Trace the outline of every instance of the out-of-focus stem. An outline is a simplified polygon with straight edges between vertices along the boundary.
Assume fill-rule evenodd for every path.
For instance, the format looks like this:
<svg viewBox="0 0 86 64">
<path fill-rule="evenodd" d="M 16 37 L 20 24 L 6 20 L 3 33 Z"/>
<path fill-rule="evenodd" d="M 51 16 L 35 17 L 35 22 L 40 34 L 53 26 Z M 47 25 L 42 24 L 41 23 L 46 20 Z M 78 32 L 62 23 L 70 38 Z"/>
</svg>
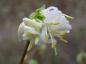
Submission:
<svg viewBox="0 0 86 64">
<path fill-rule="evenodd" d="M 27 52 L 28 47 L 30 43 L 29 39 L 27 42 L 26 40 L 26 45 L 22 56 L 19 64 L 23 64 L 24 63 L 24 59 Z"/>
</svg>

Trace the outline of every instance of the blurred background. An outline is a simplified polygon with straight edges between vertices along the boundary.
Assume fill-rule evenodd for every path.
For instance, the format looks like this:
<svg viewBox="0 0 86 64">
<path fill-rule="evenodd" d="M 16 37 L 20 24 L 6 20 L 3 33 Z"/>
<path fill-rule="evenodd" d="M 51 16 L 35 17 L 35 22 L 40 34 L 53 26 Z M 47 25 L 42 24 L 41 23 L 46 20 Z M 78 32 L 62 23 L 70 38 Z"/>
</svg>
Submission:
<svg viewBox="0 0 86 64">
<path fill-rule="evenodd" d="M 35 48 L 34 50 L 33 48 L 31 52 L 28 52 L 28 60 L 24 62 L 26 62 L 28 64 L 86 64 L 86 0 L 0 0 L 0 64 L 19 64 L 21 57 L 25 47 L 25 43 L 19 41 L 18 38 L 17 32 L 19 24 L 22 22 L 22 18 L 25 17 L 29 16 L 30 13 L 34 12 L 35 9 L 39 8 L 43 5 L 46 4 L 46 7 L 51 6 L 55 6 L 59 8 L 61 10 L 66 14 L 74 17 L 74 20 L 70 22 L 72 24 L 73 30 L 72 28 L 70 35 L 69 33 L 67 37 L 68 43 L 66 44 L 60 41 L 59 41 L 57 45 L 58 49 L 58 54 L 59 55 L 55 56 L 53 51 L 52 49 L 48 47 L 48 48 L 45 52 L 41 53 L 39 52 L 43 52 L 38 50 Z M 30 61 L 32 62 L 29 62 Z"/>
</svg>

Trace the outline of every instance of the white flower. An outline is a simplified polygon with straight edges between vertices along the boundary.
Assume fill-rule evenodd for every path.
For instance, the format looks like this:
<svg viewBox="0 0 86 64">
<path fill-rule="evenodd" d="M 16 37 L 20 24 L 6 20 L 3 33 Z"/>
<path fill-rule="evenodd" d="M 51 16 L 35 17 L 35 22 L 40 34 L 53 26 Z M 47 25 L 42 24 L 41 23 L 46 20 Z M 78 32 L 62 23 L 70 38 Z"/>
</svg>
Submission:
<svg viewBox="0 0 86 64">
<path fill-rule="evenodd" d="M 51 26 L 51 28 L 49 29 L 54 30 L 58 30 L 65 31 L 69 33 L 72 28 L 70 24 L 69 23 L 69 22 L 63 13 L 59 10 L 58 9 L 58 8 L 51 6 L 52 7 L 48 7 L 47 9 L 42 10 L 42 12 L 41 12 L 45 17 L 45 22 L 56 22 L 60 24 L 58 25 Z"/>
<path fill-rule="evenodd" d="M 21 39 L 22 36 L 23 40 L 27 40 L 31 39 L 31 38 L 36 36 L 39 35 L 39 32 L 38 32 L 41 26 L 42 25 L 38 23 L 33 20 L 31 20 L 27 18 L 23 18 L 23 21 L 20 25 L 18 30 L 18 34 Z M 38 30 L 38 31 L 37 32 L 37 30 Z"/>
<path fill-rule="evenodd" d="M 65 41 L 65 42 L 67 41 L 62 38 L 64 34 L 65 35 L 67 33 L 69 33 L 72 28 L 70 24 L 69 23 L 68 19 L 66 17 L 70 18 L 69 17 L 69 16 L 63 13 L 59 10 L 58 9 L 58 8 L 52 6 L 50 7 L 46 8 L 48 9 L 44 9 L 35 13 L 39 14 L 39 17 L 38 15 L 36 19 L 36 15 L 33 19 L 29 18 L 25 18 L 27 17 L 23 18 L 23 21 L 20 25 L 18 30 L 19 36 L 22 36 L 23 38 L 23 40 L 31 40 L 32 42 L 32 39 L 35 43 L 36 44 L 44 44 L 48 43 L 52 44 L 52 48 L 56 48 L 56 41 L 54 37 L 56 36 L 57 37 L 63 41 Z M 39 19 L 42 18 L 43 19 L 44 16 L 46 18 L 43 20 L 41 20 Z M 34 16 L 33 14 L 32 18 Z M 40 22 L 38 21 L 40 20 Z"/>
</svg>

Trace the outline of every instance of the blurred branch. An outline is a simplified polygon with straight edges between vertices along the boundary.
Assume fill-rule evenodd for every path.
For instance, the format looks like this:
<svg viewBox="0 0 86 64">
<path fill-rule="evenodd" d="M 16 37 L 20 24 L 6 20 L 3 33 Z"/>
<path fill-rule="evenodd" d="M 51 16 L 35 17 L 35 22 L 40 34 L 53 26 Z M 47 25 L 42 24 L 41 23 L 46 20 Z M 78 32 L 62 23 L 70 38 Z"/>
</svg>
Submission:
<svg viewBox="0 0 86 64">
<path fill-rule="evenodd" d="M 30 41 L 28 41 L 30 40 L 26 41 L 26 45 L 24 51 L 24 52 L 21 59 L 19 64 L 23 64 L 25 56 L 27 52 L 27 51 Z"/>
</svg>

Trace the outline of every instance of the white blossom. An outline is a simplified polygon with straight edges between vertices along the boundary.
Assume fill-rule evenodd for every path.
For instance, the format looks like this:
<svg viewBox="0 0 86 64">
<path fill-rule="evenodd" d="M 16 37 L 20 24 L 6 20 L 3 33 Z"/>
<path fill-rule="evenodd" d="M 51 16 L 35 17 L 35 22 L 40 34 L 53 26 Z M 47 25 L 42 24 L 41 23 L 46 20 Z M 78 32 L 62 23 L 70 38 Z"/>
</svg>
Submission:
<svg viewBox="0 0 86 64">
<path fill-rule="evenodd" d="M 73 27 L 69 24 L 69 20 L 65 17 L 70 17 L 60 11 L 59 9 L 53 6 L 50 6 L 52 7 L 48 7 L 47 9 L 44 9 L 40 11 L 41 15 L 42 15 L 46 18 L 42 21 L 43 20 L 39 20 L 42 22 L 38 22 L 38 19 L 36 18 L 31 19 L 29 18 L 24 17 L 23 20 L 23 21 L 20 25 L 18 31 L 19 36 L 21 37 L 22 35 L 23 40 L 33 40 L 37 46 L 37 44 L 44 44 L 48 43 L 52 44 L 52 48 L 56 48 L 56 41 L 54 37 L 56 36 L 57 37 L 63 41 L 67 42 L 65 41 L 67 40 L 65 40 L 61 37 L 66 34 L 64 33 L 70 33 L 70 31 L 72 28 Z"/>
<path fill-rule="evenodd" d="M 60 24 L 58 25 L 51 26 L 50 30 L 51 29 L 52 30 L 56 30 L 67 31 L 69 33 L 72 28 L 70 24 L 69 23 L 69 22 L 63 13 L 59 10 L 58 9 L 58 8 L 51 6 L 52 7 L 48 7 L 47 9 L 42 10 L 42 13 L 45 17 L 45 22 L 56 22 Z"/>
</svg>

